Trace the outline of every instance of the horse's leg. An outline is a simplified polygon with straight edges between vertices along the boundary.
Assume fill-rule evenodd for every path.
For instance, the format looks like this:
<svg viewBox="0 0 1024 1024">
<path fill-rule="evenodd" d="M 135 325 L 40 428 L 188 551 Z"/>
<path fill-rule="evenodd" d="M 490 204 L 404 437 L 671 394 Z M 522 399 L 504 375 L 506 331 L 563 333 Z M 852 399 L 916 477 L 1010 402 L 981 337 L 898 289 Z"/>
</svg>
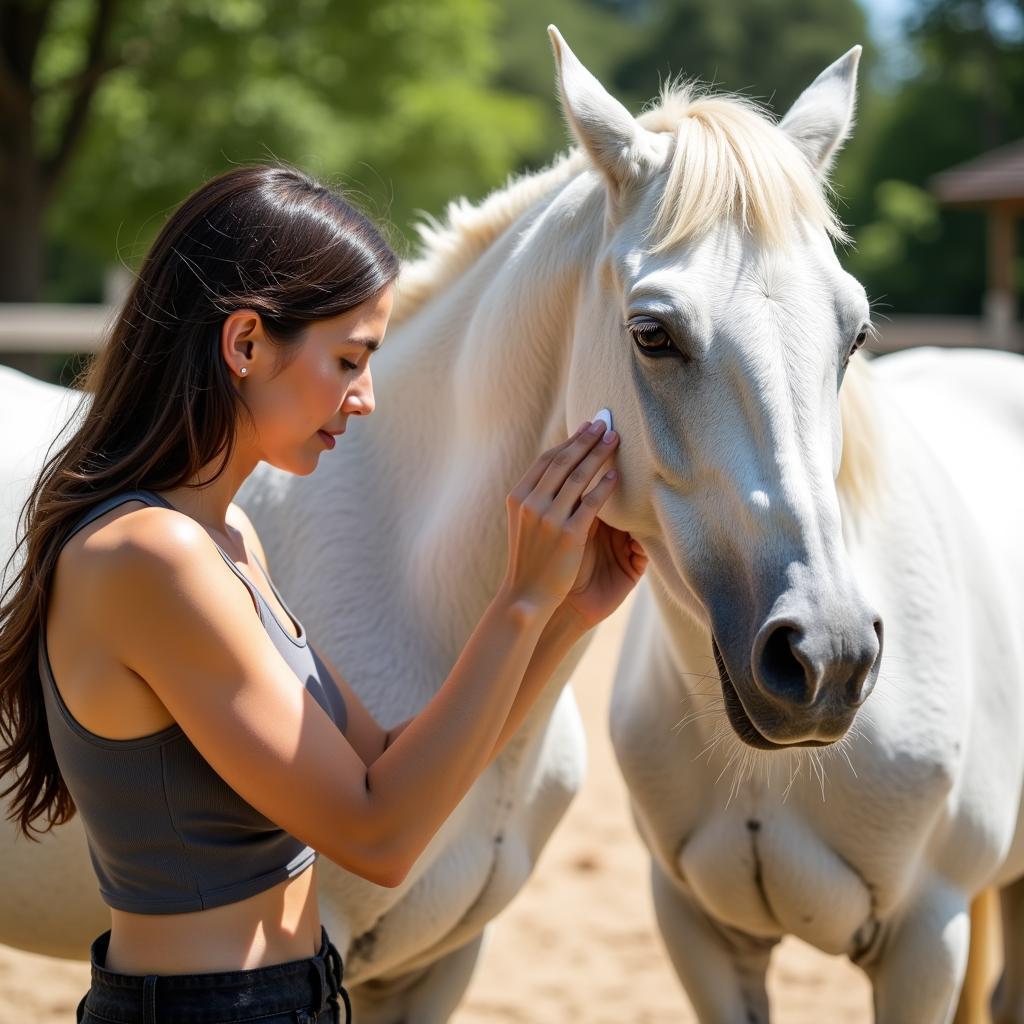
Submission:
<svg viewBox="0 0 1024 1024">
<path fill-rule="evenodd" d="M 926 886 L 898 920 L 890 925 L 878 960 L 864 967 L 873 984 L 876 1024 L 948 1024 L 952 1020 L 967 964 L 970 930 L 968 901 L 965 895 L 942 881 L 934 880 Z"/>
<path fill-rule="evenodd" d="M 400 978 L 372 982 L 352 992 L 354 1019 L 359 1024 L 444 1024 L 454 1013 L 467 989 L 479 955 L 484 935 L 482 931 L 473 940 L 447 954 L 425 968 Z"/>
<path fill-rule="evenodd" d="M 994 889 L 989 888 L 984 890 L 975 897 L 970 906 L 970 941 L 968 959 L 965 975 L 953 1024 L 992 1024 L 989 995 L 991 987 L 990 979 L 993 973 L 993 962 L 996 956 L 994 928 L 999 911 L 998 896 Z"/>
<path fill-rule="evenodd" d="M 1004 959 L 1003 973 L 993 1001 L 993 1024 L 1024 1024 L 1024 877 L 1001 889 L 1001 904 Z"/>
<path fill-rule="evenodd" d="M 769 1010 L 765 979 L 774 941 L 729 936 L 711 921 L 701 909 L 666 877 L 658 864 L 652 860 L 652 890 L 658 924 L 669 955 L 701 1024 L 769 1024 Z"/>
</svg>

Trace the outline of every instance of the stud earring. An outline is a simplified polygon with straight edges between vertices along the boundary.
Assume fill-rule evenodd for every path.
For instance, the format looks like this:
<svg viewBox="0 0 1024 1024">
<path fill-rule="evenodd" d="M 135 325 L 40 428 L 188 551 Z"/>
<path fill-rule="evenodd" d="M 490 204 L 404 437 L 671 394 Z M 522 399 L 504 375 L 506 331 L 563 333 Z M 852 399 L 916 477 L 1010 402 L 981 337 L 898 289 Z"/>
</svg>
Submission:
<svg viewBox="0 0 1024 1024">
<path fill-rule="evenodd" d="M 248 368 L 243 366 L 240 370 L 239 373 L 243 376 L 247 374 L 248 370 Z"/>
</svg>

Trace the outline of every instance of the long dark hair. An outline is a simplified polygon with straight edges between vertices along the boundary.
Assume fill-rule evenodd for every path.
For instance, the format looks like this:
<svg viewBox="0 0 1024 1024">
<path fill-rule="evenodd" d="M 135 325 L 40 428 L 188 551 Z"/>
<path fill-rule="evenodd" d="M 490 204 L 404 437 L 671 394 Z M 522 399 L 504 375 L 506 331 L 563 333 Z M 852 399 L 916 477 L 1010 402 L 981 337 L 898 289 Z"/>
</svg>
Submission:
<svg viewBox="0 0 1024 1024">
<path fill-rule="evenodd" d="M 0 596 L 0 779 L 7 781 L 0 798 L 13 794 L 8 816 L 29 839 L 71 819 L 76 809 L 57 764 L 48 733 L 37 661 L 39 631 L 45 627 L 47 594 L 60 549 L 80 515 L 109 496 L 138 487 L 160 490 L 211 482 L 190 483 L 202 467 L 223 456 L 213 481 L 224 471 L 233 450 L 240 416 L 252 418 L 241 388 L 236 388 L 220 352 L 220 328 L 227 314 L 243 308 L 258 312 L 268 337 L 278 346 L 276 373 L 295 356 L 309 323 L 339 315 L 374 297 L 398 276 L 399 260 L 372 222 L 332 189 L 292 166 L 277 164 L 240 166 L 213 178 L 190 195 L 169 217 L 148 253 L 100 352 L 73 386 L 84 390 L 82 419 L 71 437 L 46 461 L 20 513 L 18 542 L 4 572 L 9 571 L 23 547 L 25 559 Z M 45 829 L 33 824 L 45 817 Z"/>
</svg>

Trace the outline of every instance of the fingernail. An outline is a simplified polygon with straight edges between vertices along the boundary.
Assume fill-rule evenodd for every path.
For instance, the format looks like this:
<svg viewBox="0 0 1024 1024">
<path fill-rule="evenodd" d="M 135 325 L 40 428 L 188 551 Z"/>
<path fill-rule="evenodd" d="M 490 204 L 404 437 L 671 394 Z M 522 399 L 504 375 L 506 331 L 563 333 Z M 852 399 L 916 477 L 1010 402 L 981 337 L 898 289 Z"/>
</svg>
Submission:
<svg viewBox="0 0 1024 1024">
<path fill-rule="evenodd" d="M 589 429 L 590 433 L 599 434 L 605 429 L 605 424 L 601 421 L 596 421 L 590 425 Z"/>
<path fill-rule="evenodd" d="M 577 429 L 577 434 L 582 433 L 588 430 L 591 425 L 591 421 L 584 421 L 582 425 Z"/>
<path fill-rule="evenodd" d="M 602 443 L 609 444 L 613 443 L 617 436 L 614 431 L 607 431 L 604 435 L 602 439 Z"/>
</svg>

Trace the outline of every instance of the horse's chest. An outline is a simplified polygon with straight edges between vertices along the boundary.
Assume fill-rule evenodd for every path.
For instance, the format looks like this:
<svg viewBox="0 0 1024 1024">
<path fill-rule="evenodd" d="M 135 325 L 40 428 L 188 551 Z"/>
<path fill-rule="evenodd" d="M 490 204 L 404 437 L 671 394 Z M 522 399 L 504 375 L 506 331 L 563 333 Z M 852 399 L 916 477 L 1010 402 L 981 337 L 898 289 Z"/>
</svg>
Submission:
<svg viewBox="0 0 1024 1024">
<path fill-rule="evenodd" d="M 737 808 L 711 818 L 697 827 L 680 849 L 677 863 L 683 879 L 710 916 L 745 933 L 765 937 L 793 934 L 829 953 L 853 953 L 871 940 L 875 924 L 875 904 L 870 886 L 858 871 L 797 816 L 768 814 Z"/>
<path fill-rule="evenodd" d="M 527 880 L 547 839 L 582 782 L 585 756 L 582 731 L 575 703 L 569 691 L 562 691 L 543 731 L 513 739 L 504 755 L 477 782 L 420 858 L 422 867 L 408 888 L 397 889 L 394 903 L 367 915 L 368 901 L 343 900 L 353 910 L 345 933 L 351 935 L 345 973 L 353 984 L 409 970 L 467 942 L 510 902 Z"/>
</svg>

